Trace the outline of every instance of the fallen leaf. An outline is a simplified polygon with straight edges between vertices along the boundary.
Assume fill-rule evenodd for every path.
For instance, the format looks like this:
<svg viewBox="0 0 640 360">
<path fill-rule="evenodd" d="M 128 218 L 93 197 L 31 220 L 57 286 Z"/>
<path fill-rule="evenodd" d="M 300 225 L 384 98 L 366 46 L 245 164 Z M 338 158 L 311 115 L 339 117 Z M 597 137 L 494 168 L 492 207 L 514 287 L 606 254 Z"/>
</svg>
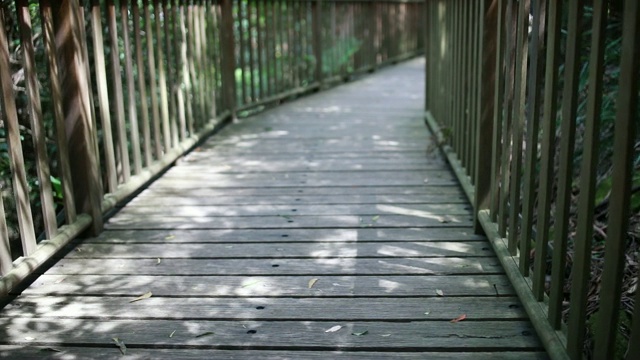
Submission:
<svg viewBox="0 0 640 360">
<path fill-rule="evenodd" d="M 197 338 L 203 337 L 206 336 L 214 335 L 216 333 L 209 331 L 207 332 L 205 332 L 195 336 Z"/>
<path fill-rule="evenodd" d="M 261 282 L 260 280 L 256 280 L 252 281 L 243 285 L 242 284 L 242 288 L 244 288 L 252 286 L 257 284 Z"/>
<path fill-rule="evenodd" d="M 175 329 L 169 336 L 169 338 L 172 338 L 176 331 Z"/>
<path fill-rule="evenodd" d="M 450 322 L 452 323 L 456 323 L 462 321 L 466 319 L 466 314 L 463 314 L 461 315 L 456 318 L 451 320 Z"/>
<path fill-rule="evenodd" d="M 54 282 L 56 284 L 58 284 L 64 281 L 66 278 L 62 277 L 64 278 L 59 279 Z"/>
<path fill-rule="evenodd" d="M 157 258 L 157 262 L 156 265 L 159 265 L 161 263 L 161 259 L 159 258 Z"/>
<path fill-rule="evenodd" d="M 362 336 L 368 334 L 368 330 L 365 330 L 361 332 L 353 332 L 352 335 L 357 336 Z"/>
<path fill-rule="evenodd" d="M 372 220 L 374 222 L 376 222 L 380 217 L 381 216 L 377 215 L 373 217 Z"/>
<path fill-rule="evenodd" d="M 439 296 L 444 296 L 444 292 L 442 290 L 438 289 L 436 289 L 436 294 Z"/>
<path fill-rule="evenodd" d="M 112 339 L 114 342 L 119 348 L 122 355 L 126 355 L 126 351 L 127 349 L 125 343 L 118 338 L 112 338 Z"/>
<path fill-rule="evenodd" d="M 175 236 L 171 234 L 167 236 L 166 235 L 165 240 L 170 240 L 175 238 Z"/>
<path fill-rule="evenodd" d="M 430 314 L 430 311 L 427 311 L 423 314 L 428 315 Z"/>
<path fill-rule="evenodd" d="M 152 292 L 148 292 L 144 294 L 128 302 L 131 302 L 129 303 L 135 302 L 146 299 L 150 298 L 152 296 Z"/>
<path fill-rule="evenodd" d="M 32 341 L 36 339 L 34 337 L 26 336 L 28 337 L 23 338 L 28 341 Z"/>
<path fill-rule="evenodd" d="M 308 288 L 311 289 L 315 284 L 318 280 L 319 279 L 316 278 L 309 280 L 308 284 Z"/>
<path fill-rule="evenodd" d="M 330 333 L 339 331 L 342 327 L 343 326 L 337 325 L 335 326 L 334 326 L 326 330 L 325 333 Z"/>
<path fill-rule="evenodd" d="M 385 337 L 388 337 L 392 335 L 390 334 L 383 334 L 379 336 Z"/>
</svg>

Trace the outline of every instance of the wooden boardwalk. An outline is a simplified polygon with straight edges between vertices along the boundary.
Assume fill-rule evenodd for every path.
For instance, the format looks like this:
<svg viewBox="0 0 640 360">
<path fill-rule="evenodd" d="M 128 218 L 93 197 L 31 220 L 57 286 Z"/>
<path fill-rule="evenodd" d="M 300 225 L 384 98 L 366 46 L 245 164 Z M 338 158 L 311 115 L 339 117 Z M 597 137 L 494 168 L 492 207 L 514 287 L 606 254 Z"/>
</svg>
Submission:
<svg viewBox="0 0 640 360">
<path fill-rule="evenodd" d="M 418 59 L 384 70 L 356 82 L 294 101 L 231 125 L 182 160 L 109 220 L 103 235 L 79 243 L 0 313 L 0 357 L 27 358 L 315 359 L 540 359 L 547 358 L 488 241 L 472 233 L 470 208 L 457 182 L 437 151 L 431 151 L 430 136 L 423 122 L 423 60 Z M 126 345 L 126 356 L 122 356 L 114 338 Z M 150 293 L 152 297 L 133 301 L 141 295 Z"/>
</svg>

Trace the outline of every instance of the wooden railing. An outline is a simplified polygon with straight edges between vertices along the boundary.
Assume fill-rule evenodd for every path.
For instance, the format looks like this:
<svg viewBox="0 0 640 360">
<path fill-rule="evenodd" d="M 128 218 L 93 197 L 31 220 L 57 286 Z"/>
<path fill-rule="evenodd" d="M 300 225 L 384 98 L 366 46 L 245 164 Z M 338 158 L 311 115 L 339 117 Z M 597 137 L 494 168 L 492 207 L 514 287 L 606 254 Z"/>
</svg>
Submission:
<svg viewBox="0 0 640 360">
<path fill-rule="evenodd" d="M 1 190 L 0 203 L 0 298 L 5 296 L 65 244 L 86 230 L 95 235 L 103 229 L 103 215 L 171 165 L 176 159 L 230 119 L 287 98 L 334 84 L 360 72 L 373 71 L 379 66 L 420 54 L 423 46 L 423 5 L 420 1 L 268 0 L 119 0 L 28 1 L 4 2 L 0 19 L 0 71 L 2 107 Z"/>
<path fill-rule="evenodd" d="M 626 251 L 638 245 L 637 230 L 632 234 L 630 220 L 638 227 L 640 169 L 638 129 L 638 83 L 640 79 L 640 7 L 638 1 L 486 0 L 432 0 L 426 5 L 427 108 L 426 121 L 437 134 L 440 142 L 475 208 L 477 231 L 485 231 L 492 243 L 550 355 L 554 358 L 581 359 L 584 354 L 596 359 L 640 359 L 640 292 L 637 288 L 637 253 Z"/>
</svg>

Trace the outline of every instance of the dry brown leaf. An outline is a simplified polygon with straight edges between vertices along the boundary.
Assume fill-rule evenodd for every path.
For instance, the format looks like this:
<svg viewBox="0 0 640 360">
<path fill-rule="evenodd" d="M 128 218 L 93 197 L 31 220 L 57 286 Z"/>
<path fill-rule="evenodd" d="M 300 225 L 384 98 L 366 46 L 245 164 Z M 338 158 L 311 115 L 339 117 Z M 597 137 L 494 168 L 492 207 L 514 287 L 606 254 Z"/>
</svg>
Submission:
<svg viewBox="0 0 640 360">
<path fill-rule="evenodd" d="M 456 318 L 451 320 L 450 322 L 452 323 L 456 323 L 462 321 L 466 319 L 466 314 L 463 314 L 461 315 Z"/>
</svg>

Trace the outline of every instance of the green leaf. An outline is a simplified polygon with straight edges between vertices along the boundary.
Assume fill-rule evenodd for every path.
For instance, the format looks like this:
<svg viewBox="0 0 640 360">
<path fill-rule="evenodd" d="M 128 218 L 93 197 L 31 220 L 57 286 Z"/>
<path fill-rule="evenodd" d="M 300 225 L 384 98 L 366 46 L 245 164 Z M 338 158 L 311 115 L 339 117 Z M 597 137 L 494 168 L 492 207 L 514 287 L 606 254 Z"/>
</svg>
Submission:
<svg viewBox="0 0 640 360">
<path fill-rule="evenodd" d="M 363 336 L 367 334 L 368 334 L 368 330 L 365 330 L 361 332 L 353 332 L 352 335 L 357 336 Z"/>
<path fill-rule="evenodd" d="M 112 338 L 112 339 L 114 342 L 119 348 L 122 355 L 126 355 L 126 353 L 127 349 L 125 344 L 123 341 L 116 337 L 117 338 Z"/>
</svg>

